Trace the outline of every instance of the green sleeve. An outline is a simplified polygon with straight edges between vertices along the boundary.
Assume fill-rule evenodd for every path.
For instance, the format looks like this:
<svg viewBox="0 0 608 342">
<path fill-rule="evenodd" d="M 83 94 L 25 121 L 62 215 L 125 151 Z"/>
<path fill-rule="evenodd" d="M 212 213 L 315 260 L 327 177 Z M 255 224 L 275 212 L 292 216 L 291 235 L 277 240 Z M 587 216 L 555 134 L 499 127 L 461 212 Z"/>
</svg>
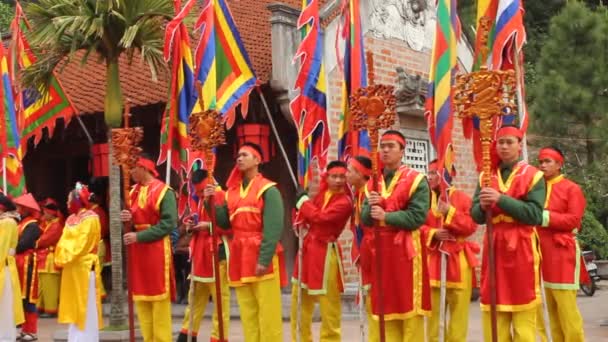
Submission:
<svg viewBox="0 0 608 342">
<path fill-rule="evenodd" d="M 418 185 L 416 189 L 410 198 L 407 208 L 397 211 L 386 213 L 385 221 L 388 225 L 407 230 L 417 230 L 425 222 L 430 206 L 430 190 L 427 182 L 423 179 Z"/>
<path fill-rule="evenodd" d="M 478 224 L 485 224 L 485 213 L 481 208 L 479 200 L 480 186 L 478 185 L 475 192 L 473 199 L 473 203 L 471 209 L 471 215 L 474 221 Z"/>
<path fill-rule="evenodd" d="M 169 189 L 165 194 L 160 204 L 160 219 L 159 223 L 137 233 L 137 242 L 151 242 L 159 240 L 171 233 L 171 231 L 177 227 L 177 208 L 176 199 L 173 191 Z"/>
<path fill-rule="evenodd" d="M 402 210 L 386 213 L 385 222 L 389 225 L 406 230 L 416 230 L 425 222 L 428 211 L 430 207 L 430 190 L 427 181 L 421 181 L 410 199 L 408 206 Z M 371 217 L 371 209 L 366 199 L 363 204 L 361 215 L 362 222 L 366 225 L 370 226 L 373 225 L 373 221 Z"/>
<path fill-rule="evenodd" d="M 216 216 L 216 223 L 219 228 L 226 229 L 230 229 L 231 227 L 228 211 L 227 204 L 225 203 L 221 205 L 216 205 L 215 218 Z"/>
<path fill-rule="evenodd" d="M 543 209 L 546 193 L 546 188 L 545 181 L 541 178 L 531 189 L 523 200 L 518 200 L 506 195 L 501 195 L 497 204 L 506 214 L 512 217 L 519 222 L 530 225 L 539 225 L 542 223 L 543 215 Z"/>
<path fill-rule="evenodd" d="M 258 264 L 265 266 L 270 264 L 275 253 L 277 244 L 281 237 L 284 225 L 284 207 L 281 195 L 278 189 L 274 185 L 265 191 L 263 195 L 264 200 L 263 219 L 263 237 L 260 249 Z"/>
</svg>

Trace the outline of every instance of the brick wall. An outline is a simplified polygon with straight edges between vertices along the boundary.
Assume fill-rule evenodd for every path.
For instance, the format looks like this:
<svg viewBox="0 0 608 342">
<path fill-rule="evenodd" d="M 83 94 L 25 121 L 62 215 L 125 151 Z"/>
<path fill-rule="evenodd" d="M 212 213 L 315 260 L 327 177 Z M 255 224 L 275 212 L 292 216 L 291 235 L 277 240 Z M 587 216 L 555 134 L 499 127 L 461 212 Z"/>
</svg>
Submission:
<svg viewBox="0 0 608 342">
<path fill-rule="evenodd" d="M 430 56 L 430 51 L 420 52 L 411 50 L 405 42 L 393 39 L 389 40 L 378 39 L 367 35 L 365 39 L 365 48 L 374 52 L 375 83 L 396 84 L 397 80 L 396 67 L 401 66 L 407 72 L 421 75 L 424 79 L 428 79 Z M 455 120 L 453 134 L 454 146 L 456 154 L 457 175 L 454 181 L 455 186 L 471 195 L 474 193 L 477 180 L 477 176 L 472 155 L 471 143 L 464 139 L 462 128 L 459 120 Z M 337 67 L 329 72 L 328 83 L 328 118 L 333 142 L 338 140 L 338 133 L 339 117 L 341 113 L 341 95 L 342 75 Z M 347 282 L 358 282 L 357 272 L 350 260 L 350 251 L 352 243 L 352 232 L 346 228 L 339 239 L 343 252 L 343 264 Z M 335 159 L 337 155 L 337 144 L 332 144 L 329 153 L 329 160 Z M 404 120 L 401 128 L 408 128 L 408 121 Z M 421 119 L 415 121 L 418 127 Z"/>
</svg>

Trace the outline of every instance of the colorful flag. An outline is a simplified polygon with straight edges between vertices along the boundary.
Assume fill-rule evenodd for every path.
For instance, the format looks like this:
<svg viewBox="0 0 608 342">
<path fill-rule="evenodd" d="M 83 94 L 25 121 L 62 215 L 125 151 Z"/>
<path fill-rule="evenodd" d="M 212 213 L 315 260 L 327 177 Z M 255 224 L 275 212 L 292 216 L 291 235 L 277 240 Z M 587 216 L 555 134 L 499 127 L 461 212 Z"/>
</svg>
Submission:
<svg viewBox="0 0 608 342">
<path fill-rule="evenodd" d="M 431 142 L 437 151 L 438 167 L 444 179 L 443 185 L 448 187 L 454 174 L 454 156 L 452 140 L 453 118 L 453 87 L 458 66 L 457 55 L 457 45 L 461 30 L 457 12 L 456 0 L 439 0 L 437 4 L 437 15 L 435 36 L 432 54 L 429 87 L 425 106 L 427 123 Z"/>
<path fill-rule="evenodd" d="M 2 100 L 2 104 L 0 107 L 0 139 L 0 156 L 4 164 L 1 168 L 1 172 L 6 172 L 6 175 L 2 175 L 2 184 L 5 176 L 6 178 L 6 187 L 8 195 L 15 197 L 25 193 L 25 179 L 21 162 L 22 155 L 21 123 L 17 112 L 16 111 L 11 78 L 9 72 L 6 52 L 2 44 L 0 44 L 0 71 L 1 75 L 0 80 L 1 84 L 0 89 Z M 2 189 L 6 188 L 3 183 Z"/>
<path fill-rule="evenodd" d="M 342 11 L 342 20 L 343 26 L 341 34 L 345 45 L 343 61 L 343 73 L 344 77 L 342 91 L 342 113 L 340 118 L 338 150 L 338 158 L 344 160 L 351 156 L 362 155 L 368 155 L 370 147 L 369 137 L 367 131 L 351 131 L 350 101 L 350 97 L 356 90 L 367 86 L 367 68 L 366 64 L 362 29 L 361 28 L 360 5 L 359 0 L 343 0 Z"/>
<path fill-rule="evenodd" d="M 194 72 L 192 55 L 187 28 L 183 21 L 195 3 L 195 0 L 188 0 L 182 9 L 180 0 L 174 0 L 174 6 L 176 15 L 167 25 L 165 36 L 164 55 L 166 60 L 171 60 L 172 68 L 169 100 L 166 109 L 161 130 L 161 148 L 158 163 L 164 163 L 171 154 L 171 166 L 179 175 L 180 169 L 189 170 L 190 163 L 188 155 L 189 142 L 187 134 L 187 126 L 189 122 L 189 117 L 197 100 L 197 96 L 194 86 Z"/>
<path fill-rule="evenodd" d="M 197 69 L 196 74 L 197 80 L 202 83 L 204 104 L 205 109 L 215 109 L 223 115 L 227 129 L 231 128 L 235 121 L 235 110 L 238 104 L 242 104 L 240 110 L 244 118 L 247 114 L 249 95 L 257 81 L 256 77 L 227 3 L 225 0 L 208 0 L 196 24 L 196 28 L 201 30 L 201 37 L 196 52 Z M 200 110 L 197 102 L 195 110 Z"/>
<path fill-rule="evenodd" d="M 49 84 L 48 92 L 42 93 L 37 89 L 16 89 L 16 98 L 17 110 L 22 116 L 22 128 L 21 137 L 25 143 L 30 137 L 34 137 L 34 144 L 37 144 L 42 136 L 43 129 L 47 128 L 50 135 L 53 134 L 57 119 L 62 118 L 67 125 L 76 111 L 71 101 L 63 89 L 58 79 L 53 75 Z M 18 73 L 35 62 L 37 58 L 32 51 L 25 35 L 30 29 L 19 2 L 16 2 L 15 17 L 11 24 L 12 43 L 11 60 L 9 71 L 14 86 L 16 86 L 15 78 Z M 28 144 L 22 145 L 25 149 Z"/>
<path fill-rule="evenodd" d="M 300 68 L 294 87 L 299 93 L 290 104 L 290 109 L 299 133 L 299 152 L 298 159 L 300 184 L 306 188 L 313 172 L 314 160 L 316 160 L 319 168 L 323 169 L 327 162 L 327 154 L 330 142 L 330 136 L 327 123 L 325 74 L 323 64 L 322 37 L 320 31 L 318 0 L 303 0 L 303 9 L 298 20 L 297 27 L 305 33 L 304 37 L 294 57 L 294 62 L 300 61 Z"/>
</svg>

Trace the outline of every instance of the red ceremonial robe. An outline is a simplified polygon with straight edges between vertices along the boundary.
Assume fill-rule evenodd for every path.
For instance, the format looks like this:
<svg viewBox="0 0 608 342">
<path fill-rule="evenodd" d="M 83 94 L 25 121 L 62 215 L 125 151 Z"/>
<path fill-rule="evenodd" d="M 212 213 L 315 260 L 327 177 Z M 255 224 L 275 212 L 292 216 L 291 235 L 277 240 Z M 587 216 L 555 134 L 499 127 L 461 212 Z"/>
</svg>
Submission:
<svg viewBox="0 0 608 342">
<path fill-rule="evenodd" d="M 192 276 L 195 281 L 209 283 L 215 281 L 213 263 L 213 237 L 209 230 L 202 230 L 193 234 L 190 243 L 190 249 L 192 264 Z M 199 203 L 199 222 L 211 222 L 210 216 L 205 208 L 202 199 Z M 213 231 L 217 236 L 218 249 L 223 242 L 222 237 L 230 232 L 213 226 Z M 226 193 L 220 190 L 215 192 L 214 199 L 216 205 L 222 205 Z"/>
<path fill-rule="evenodd" d="M 171 244 L 169 236 L 165 236 L 164 238 L 150 242 L 136 242 L 128 246 L 129 250 L 129 270 L 132 274 L 131 278 L 134 301 L 159 301 L 170 297 L 173 301 L 175 294 L 175 284 Z M 160 222 L 160 203 L 169 189 L 167 185 L 159 180 L 155 179 L 145 187 L 137 183 L 130 192 L 132 220 L 136 231 L 142 231 Z"/>
<path fill-rule="evenodd" d="M 471 267 L 473 276 L 472 281 L 473 287 L 477 287 L 474 269 L 479 265 L 477 255 L 480 250 L 476 242 L 465 240 L 476 231 L 477 225 L 470 216 L 471 198 L 463 192 L 452 187 L 448 191 L 450 208 L 445 216 L 437 210 L 438 196 L 433 190 L 432 194 L 431 205 L 423 230 L 428 251 L 428 264 L 431 287 L 440 287 L 441 273 L 441 250 L 449 254 L 447 260 L 446 288 L 464 288 L 468 285 L 463 282 L 461 275 L 462 270 L 466 267 Z M 438 228 L 447 229 L 457 239 L 440 242 L 433 239 L 435 233 Z"/>
<path fill-rule="evenodd" d="M 59 271 L 56 267 L 54 261 L 54 253 L 55 247 L 63 232 L 64 222 L 58 218 L 54 218 L 54 219 L 42 222 L 40 226 L 42 233 L 36 244 L 36 258 L 37 268 L 39 272 L 58 273 Z"/>
<path fill-rule="evenodd" d="M 228 189 L 226 193 L 226 202 L 231 226 L 234 234 L 232 239 L 229 243 L 228 249 L 230 253 L 228 263 L 229 279 L 231 286 L 240 286 L 244 284 L 266 279 L 271 279 L 274 275 L 274 263 L 270 263 L 264 275 L 256 277 L 255 273 L 259 257 L 261 244 L 263 239 L 263 215 L 264 203 L 263 194 L 269 188 L 276 184 L 258 173 L 249 183 L 246 188 L 242 189 L 242 183 Z M 279 260 L 279 272 L 281 279 L 281 286 L 285 286 L 287 282 L 284 266 L 283 249 L 279 242 L 275 253 Z"/>
<path fill-rule="evenodd" d="M 300 215 L 304 222 L 309 224 L 308 232 L 303 240 L 302 271 L 301 283 L 303 288 L 307 290 L 309 295 L 326 294 L 328 286 L 327 282 L 328 276 L 326 269 L 329 262 L 332 249 L 337 253 L 339 275 L 338 280 L 340 284 L 331 284 L 331 286 L 338 286 L 339 290 L 343 292 L 342 252 L 337 240 L 351 215 L 353 206 L 351 197 L 345 192 L 334 193 L 329 190 L 325 190 L 315 196 L 312 200 L 308 200 L 303 203 L 299 211 Z M 297 257 L 294 268 L 293 281 L 298 281 L 298 259 Z"/>
<path fill-rule="evenodd" d="M 384 312 L 386 320 L 402 320 L 418 315 L 430 315 L 431 305 L 430 290 L 426 260 L 426 252 L 422 244 L 421 230 L 408 231 L 387 225 L 381 221 L 379 226 L 374 228 L 364 227 L 364 235 L 360 250 L 362 275 L 371 283 L 372 314 L 377 315 L 379 311 L 378 304 L 378 296 L 380 291 L 384 297 Z M 389 185 L 385 183 L 383 174 L 379 179 L 378 189 L 384 200 L 383 206 L 386 212 L 402 210 L 407 207 L 411 196 L 416 190 L 420 182 L 425 182 L 424 176 L 416 171 L 406 166 L 401 166 L 395 173 Z M 374 229 L 378 229 L 382 254 L 382 275 L 381 286 L 376 285 L 375 264 L 376 253 L 374 237 Z M 371 189 L 373 180 L 369 181 L 367 189 Z"/>
<path fill-rule="evenodd" d="M 534 226 L 520 223 L 502 211 L 497 205 L 492 208 L 492 221 L 494 225 L 493 235 L 496 263 L 496 281 L 497 311 L 508 312 L 514 312 L 527 310 L 535 308 L 540 302 L 540 287 L 539 283 L 540 253 L 538 245 L 538 238 Z M 506 195 L 519 200 L 524 199 L 537 182 L 543 181 L 543 174 L 534 167 L 523 162 L 519 162 L 513 169 L 507 180 L 503 180 L 498 169 L 493 172 L 492 177 L 491 187 Z M 487 233 L 484 238 L 483 257 L 481 275 L 481 307 L 485 312 L 490 310 L 490 292 L 488 272 Z M 481 173 L 480 178 L 480 185 L 483 175 Z"/>
<path fill-rule="evenodd" d="M 543 215 L 543 226 L 537 228 L 540 238 L 540 243 L 542 255 L 542 267 L 544 286 L 548 288 L 557 289 L 578 290 L 581 277 L 581 251 L 576 239 L 576 235 L 580 227 L 586 204 L 586 200 L 580 187 L 575 183 L 567 179 L 562 174 L 547 181 L 547 193 Z"/>
</svg>

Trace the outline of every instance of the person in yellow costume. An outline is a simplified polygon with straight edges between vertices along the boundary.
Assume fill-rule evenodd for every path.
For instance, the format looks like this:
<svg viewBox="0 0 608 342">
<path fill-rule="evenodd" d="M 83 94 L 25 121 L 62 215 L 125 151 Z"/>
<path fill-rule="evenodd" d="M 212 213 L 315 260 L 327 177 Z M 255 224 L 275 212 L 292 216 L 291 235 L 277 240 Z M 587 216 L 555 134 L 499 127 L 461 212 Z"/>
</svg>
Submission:
<svg viewBox="0 0 608 342">
<path fill-rule="evenodd" d="M 16 326 L 23 323 L 25 321 L 21 297 L 19 278 L 14 256 L 18 240 L 17 218 L 19 217 L 14 204 L 10 199 L 2 194 L 0 194 L 0 299 L 0 341 L 15 341 L 17 337 L 17 331 Z"/>
<path fill-rule="evenodd" d="M 68 198 L 68 208 L 71 215 L 67 218 L 62 235 L 56 247 L 55 260 L 56 265 L 63 268 L 62 273 L 58 318 L 58 322 L 70 324 L 68 331 L 68 342 L 87 341 L 99 341 L 98 331 L 103 325 L 101 313 L 101 270 L 97 250 L 100 239 L 101 231 L 99 217 L 92 211 L 87 209 L 85 202 L 89 195 L 87 187 L 77 182 L 75 189 L 70 192 Z"/>
</svg>

